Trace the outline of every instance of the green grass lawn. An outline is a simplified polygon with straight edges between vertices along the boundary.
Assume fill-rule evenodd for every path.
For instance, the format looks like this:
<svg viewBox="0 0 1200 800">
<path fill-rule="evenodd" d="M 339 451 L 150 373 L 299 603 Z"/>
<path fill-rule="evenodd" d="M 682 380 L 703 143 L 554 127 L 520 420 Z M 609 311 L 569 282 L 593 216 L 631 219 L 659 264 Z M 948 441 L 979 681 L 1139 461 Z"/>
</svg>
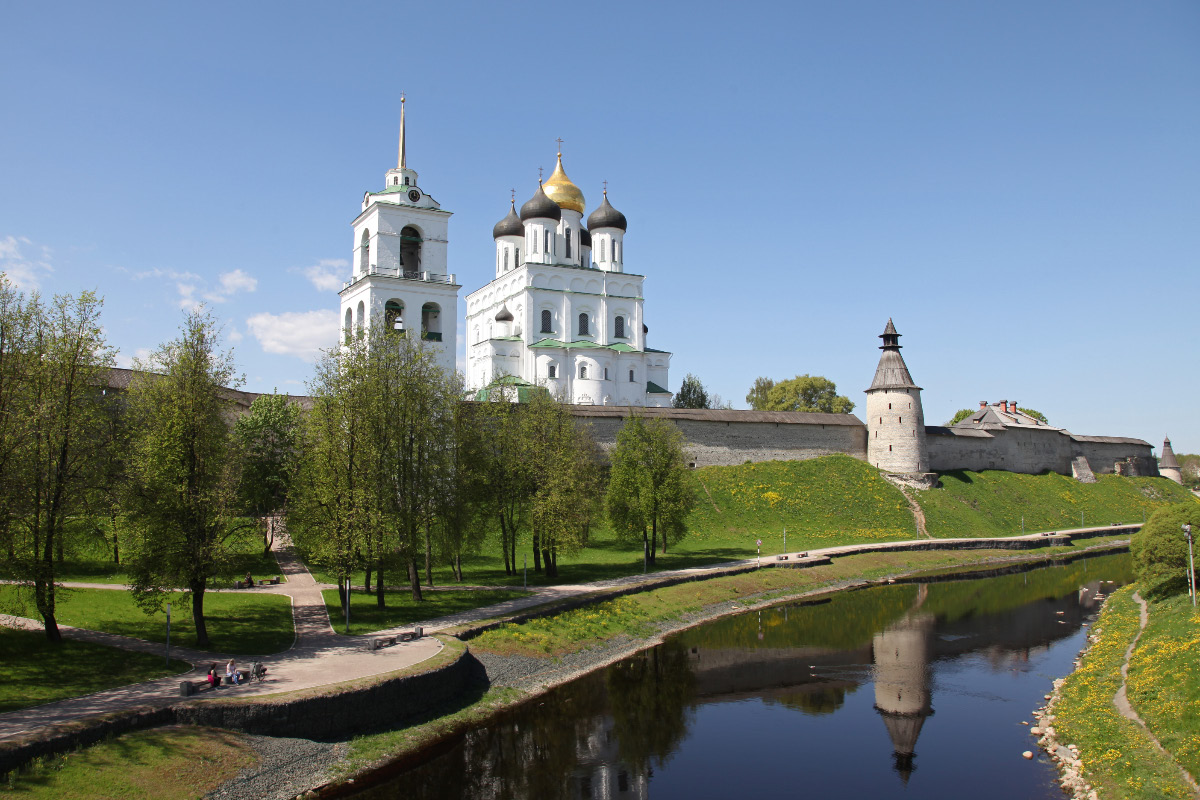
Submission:
<svg viewBox="0 0 1200 800">
<path fill-rule="evenodd" d="M 7 783 L 0 783 L 0 793 L 35 799 L 112 800 L 119 798 L 138 798 L 142 800 L 170 800 L 187 797 L 201 797 L 259 760 L 242 735 L 229 731 L 189 727 L 169 727 L 128 734 L 64 756 L 45 760 L 32 770 L 9 775 Z"/>
<path fill-rule="evenodd" d="M 67 543 L 64 548 L 64 560 L 56 565 L 56 576 L 58 581 L 122 584 L 130 582 L 124 565 L 114 561 L 112 542 L 88 526 L 77 523 L 69 526 Z M 263 553 L 263 541 L 256 531 L 230 540 L 231 562 L 225 573 L 229 576 L 240 576 L 248 572 L 256 578 L 280 575 L 278 566 L 272 555 Z M 0 578 L 14 578 L 6 563 L 0 563 Z M 223 587 L 229 582 L 223 578 L 218 583 Z"/>
<path fill-rule="evenodd" d="M 364 634 L 448 615 L 494 604 L 530 594 L 521 590 L 444 590 L 423 592 L 423 602 L 415 602 L 408 591 L 385 592 L 386 607 L 378 609 L 375 595 L 357 590 L 351 593 L 350 634 Z M 337 590 L 325 590 L 323 594 L 330 618 L 337 633 L 345 633 L 345 625 Z"/>
<path fill-rule="evenodd" d="M 0 652 L 2 656 L 4 678 L 0 682 L 0 713 L 47 703 L 187 671 L 190 667 L 185 661 L 172 660 L 168 666 L 163 657 L 125 651 L 89 643 L 66 641 L 56 644 L 49 642 L 42 631 L 22 631 L 0 627 Z"/>
<path fill-rule="evenodd" d="M 1098 476 L 1097 484 L 1083 484 L 1068 476 L 1055 474 L 1027 475 L 998 471 L 955 471 L 941 474 L 941 488 L 916 493 L 924 513 L 930 534 L 937 537 L 1004 536 L 1021 534 L 1023 517 L 1026 532 L 1082 527 L 1121 523 L 1142 522 L 1156 508 L 1172 502 L 1195 502 L 1186 489 L 1164 478 L 1132 478 L 1113 475 Z"/>
<path fill-rule="evenodd" d="M 271 654 L 287 649 L 294 639 L 290 599 L 281 595 L 242 593 L 206 593 L 204 597 L 205 614 L 212 650 L 249 655 Z M 160 642 L 166 641 L 166 611 L 147 615 L 134 602 L 129 592 L 122 590 L 90 589 L 59 590 L 57 619 L 62 624 Z M 183 646 L 196 647 L 190 602 L 180 592 L 172 595 L 172 618 L 171 643 Z M 18 590 L 12 586 L 0 586 L 0 607 L 35 618 L 37 613 L 28 605 L 21 611 L 16 606 Z"/>
<path fill-rule="evenodd" d="M 1200 651 L 1200 614 L 1194 610 L 1185 592 L 1150 604 L 1149 622 L 1130 661 L 1128 694 L 1131 703 L 1162 744 L 1194 775 L 1200 775 L 1200 716 L 1195 712 L 1200 706 L 1200 669 L 1197 665 L 1197 655 Z"/>
</svg>

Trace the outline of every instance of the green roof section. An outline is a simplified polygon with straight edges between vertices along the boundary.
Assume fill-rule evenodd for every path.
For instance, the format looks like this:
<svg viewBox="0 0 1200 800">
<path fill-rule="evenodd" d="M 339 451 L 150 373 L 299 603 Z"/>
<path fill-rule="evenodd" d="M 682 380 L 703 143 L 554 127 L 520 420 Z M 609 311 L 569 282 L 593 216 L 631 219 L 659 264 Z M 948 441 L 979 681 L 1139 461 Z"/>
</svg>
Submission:
<svg viewBox="0 0 1200 800">
<path fill-rule="evenodd" d="M 522 341 L 522 336 L 503 336 L 501 337 L 491 337 L 491 341 Z"/>
<path fill-rule="evenodd" d="M 671 392 L 658 385 L 651 381 L 647 381 L 647 394 L 671 394 Z"/>
<path fill-rule="evenodd" d="M 493 399 L 498 400 L 511 399 L 514 389 L 517 402 L 529 402 L 538 393 L 549 393 L 545 388 L 530 383 L 516 376 L 507 375 L 494 380 L 486 387 L 480 389 L 473 394 L 469 393 L 466 399 L 474 400 L 478 402 L 486 402 Z"/>
<path fill-rule="evenodd" d="M 565 343 L 555 339 L 545 338 L 530 345 L 531 348 L 552 349 L 607 349 L 618 352 L 642 352 L 624 342 L 607 345 L 585 340 L 574 341 Z"/>
<path fill-rule="evenodd" d="M 646 347 L 644 352 L 650 352 L 668 354 L 672 354 L 671 351 L 667 351 L 653 348 Z"/>
</svg>

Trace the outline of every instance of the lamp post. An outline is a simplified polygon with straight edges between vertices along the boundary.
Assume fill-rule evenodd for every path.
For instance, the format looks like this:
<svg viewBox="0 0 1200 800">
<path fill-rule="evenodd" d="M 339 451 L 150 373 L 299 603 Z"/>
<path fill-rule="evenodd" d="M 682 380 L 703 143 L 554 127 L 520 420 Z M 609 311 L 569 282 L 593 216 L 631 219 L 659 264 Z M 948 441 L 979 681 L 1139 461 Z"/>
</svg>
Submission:
<svg viewBox="0 0 1200 800">
<path fill-rule="evenodd" d="M 1184 523 L 1181 527 L 1187 539 L 1189 552 L 1188 583 L 1189 592 L 1195 609 L 1197 604 L 1193 547 L 1193 543 L 1190 523 Z"/>
</svg>

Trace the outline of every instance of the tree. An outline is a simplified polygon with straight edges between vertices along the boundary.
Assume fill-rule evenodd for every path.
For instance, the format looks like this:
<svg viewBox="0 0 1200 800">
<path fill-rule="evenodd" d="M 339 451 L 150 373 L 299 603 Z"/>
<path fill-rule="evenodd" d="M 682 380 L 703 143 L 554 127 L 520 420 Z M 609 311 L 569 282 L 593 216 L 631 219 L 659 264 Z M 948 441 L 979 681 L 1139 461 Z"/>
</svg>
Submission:
<svg viewBox="0 0 1200 800">
<path fill-rule="evenodd" d="M 775 385 L 775 380 L 765 377 L 757 377 L 746 397 L 746 401 L 752 410 L 768 410 L 768 395 L 770 391 Z"/>
<path fill-rule="evenodd" d="M 131 429 L 127 487 L 123 505 L 133 533 L 129 565 L 135 599 L 146 609 L 158 608 L 167 592 L 182 586 L 189 592 L 198 645 L 211 646 L 204 613 L 204 594 L 210 580 L 223 572 L 229 562 L 231 538 L 252 527 L 239 522 L 237 496 L 239 461 L 232 432 L 234 408 L 222 389 L 238 385 L 231 353 L 218 351 L 218 334 L 211 316 L 200 310 L 187 315 L 178 338 L 159 347 L 145 362 L 134 361 L 138 371 L 128 393 Z"/>
<path fill-rule="evenodd" d="M 946 424 L 946 426 L 952 426 L 973 415 L 975 411 L 971 409 L 959 409 Z"/>
<path fill-rule="evenodd" d="M 843 414 L 850 413 L 856 405 L 845 396 L 836 395 L 836 383 L 821 376 L 810 376 L 806 374 L 773 385 L 767 392 L 767 402 L 763 410 L 836 413 Z"/>
<path fill-rule="evenodd" d="M 243 459 L 240 486 L 241 497 L 249 512 L 260 519 L 263 528 L 264 552 L 269 551 L 273 540 L 273 527 L 268 520 L 285 511 L 295 470 L 299 440 L 300 408 L 285 395 L 275 393 L 260 395 L 252 402 L 248 413 L 235 421 L 235 435 Z"/>
<path fill-rule="evenodd" d="M 707 409 L 712 407 L 709 395 L 699 378 L 689 372 L 684 378 L 678 391 L 673 398 L 673 407 L 677 408 L 700 409 Z"/>
<path fill-rule="evenodd" d="M 1045 415 L 1040 412 L 1033 409 L 1025 408 L 1020 408 L 1019 411 L 1047 425 L 1048 421 Z"/>
<path fill-rule="evenodd" d="M 103 454 L 105 421 L 101 403 L 102 380 L 114 357 L 105 342 L 99 318 L 102 303 L 93 293 L 85 292 L 77 297 L 61 296 L 44 305 L 35 294 L 20 311 L 20 301 L 7 296 L 2 305 L 14 313 L 17 327 L 26 326 L 20 353 L 6 352 L 21 364 L 5 409 L 23 416 L 16 434 L 6 471 L 4 508 L 9 512 L 9 522 L 16 525 L 13 564 L 15 574 L 30 590 L 50 641 L 61 641 L 56 619 L 56 563 L 63 560 L 69 521 L 87 514 L 86 497 Z"/>
<path fill-rule="evenodd" d="M 658 417 L 646 420 L 637 415 L 629 417 L 618 433 L 615 449 L 611 452 L 611 469 L 606 501 L 608 517 L 618 536 L 630 540 L 641 539 L 650 564 L 654 563 L 660 535 L 664 555 L 669 542 L 680 540 L 686 532 L 686 520 L 696 501 L 687 466 L 682 433 L 667 420 Z"/>
<path fill-rule="evenodd" d="M 1191 524 L 1194 543 L 1200 543 L 1200 506 L 1190 500 L 1158 508 L 1150 517 L 1140 531 L 1132 536 L 1130 546 L 1134 568 L 1139 580 L 1145 584 L 1144 595 L 1161 597 L 1186 591 L 1187 585 L 1186 578 L 1189 565 L 1187 540 L 1182 529 L 1183 524 Z"/>
</svg>

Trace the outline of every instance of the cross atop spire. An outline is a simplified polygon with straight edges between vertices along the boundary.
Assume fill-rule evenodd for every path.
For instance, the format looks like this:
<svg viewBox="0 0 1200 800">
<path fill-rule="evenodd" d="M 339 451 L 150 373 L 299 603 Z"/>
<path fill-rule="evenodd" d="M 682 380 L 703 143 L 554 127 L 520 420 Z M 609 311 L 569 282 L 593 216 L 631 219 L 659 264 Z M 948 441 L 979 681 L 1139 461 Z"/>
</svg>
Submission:
<svg viewBox="0 0 1200 800">
<path fill-rule="evenodd" d="M 398 153 L 398 169 L 406 169 L 405 128 L 405 96 L 402 92 L 400 97 L 401 107 L 401 114 Z"/>
<path fill-rule="evenodd" d="M 602 181 L 603 187 L 603 194 L 605 198 L 607 195 L 607 180 L 603 180 L 605 181 Z"/>
<path fill-rule="evenodd" d="M 514 205 L 515 203 L 515 188 L 511 188 L 510 190 L 511 197 L 511 201 Z"/>
<path fill-rule="evenodd" d="M 538 170 L 539 176 L 539 184 L 541 184 L 543 180 L 543 167 L 539 166 Z"/>
<path fill-rule="evenodd" d="M 562 153 L 561 152 L 561 146 L 564 140 L 560 137 L 555 139 L 558 146 L 557 151 L 557 155 L 561 158 Z"/>
</svg>

